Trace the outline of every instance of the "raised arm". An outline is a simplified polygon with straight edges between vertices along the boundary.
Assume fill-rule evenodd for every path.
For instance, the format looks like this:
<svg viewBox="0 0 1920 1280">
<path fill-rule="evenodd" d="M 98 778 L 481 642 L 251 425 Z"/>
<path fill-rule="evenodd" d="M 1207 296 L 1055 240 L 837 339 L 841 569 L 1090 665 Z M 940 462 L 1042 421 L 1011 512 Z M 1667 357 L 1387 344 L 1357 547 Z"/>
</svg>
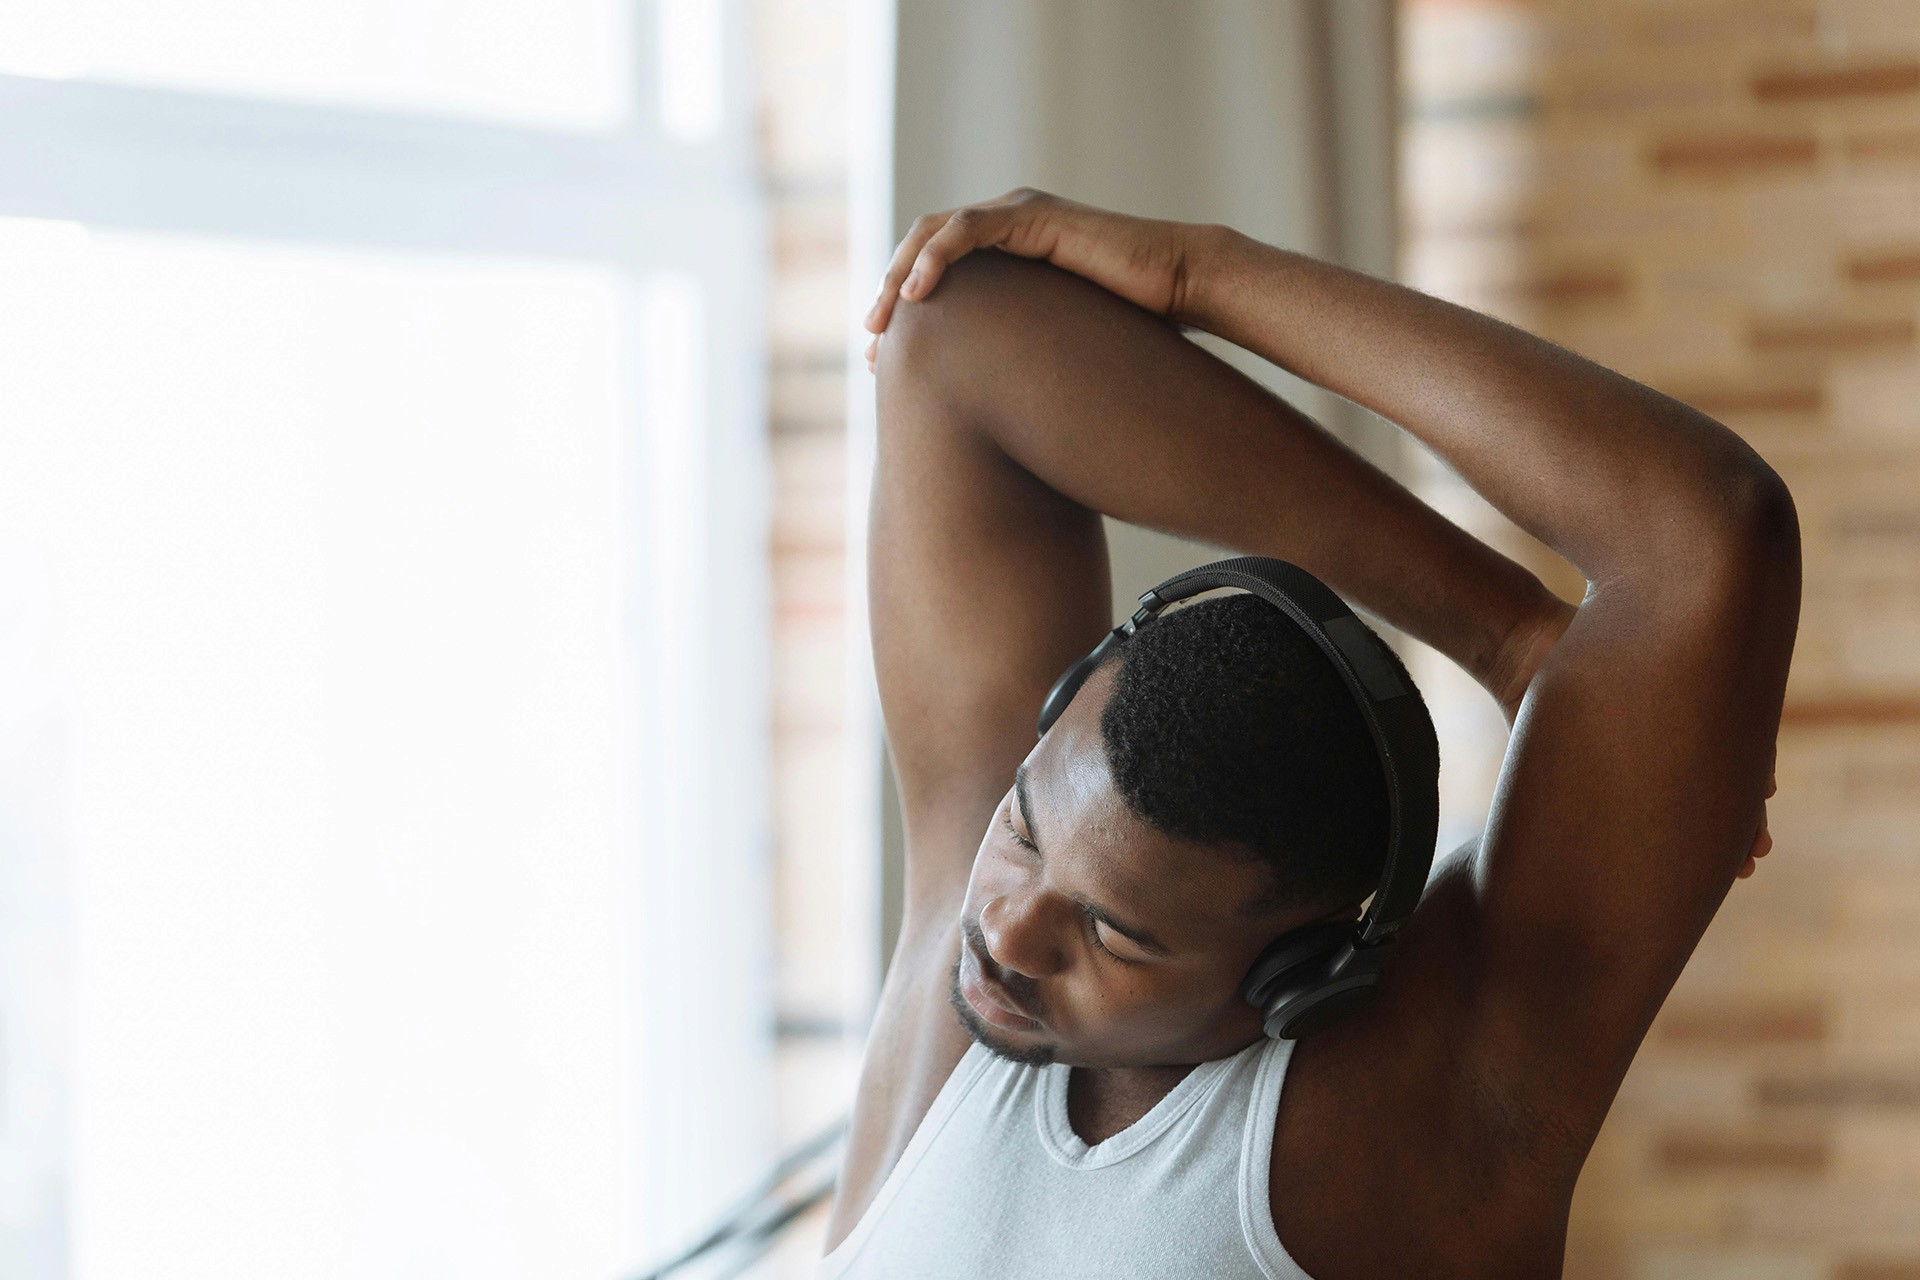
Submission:
<svg viewBox="0 0 1920 1280">
<path fill-rule="evenodd" d="M 947 972 L 957 952 L 956 916 L 977 847 L 1033 738 L 1043 693 L 1112 624 L 1101 512 L 1238 551 L 1286 556 L 1327 578 L 1361 605 L 1450 654 L 1502 700 L 1513 701 L 1535 638 L 1556 634 L 1570 612 L 1529 574 L 1448 522 L 1273 394 L 1180 336 L 1173 326 L 1070 273 L 994 253 L 961 264 L 932 299 L 900 311 L 878 356 L 879 437 L 868 548 L 873 643 L 887 733 L 903 796 L 908 861 L 904 928 L 872 1031 L 832 1240 L 844 1235 L 877 1188 L 967 1042 L 945 1001 Z"/>
<path fill-rule="evenodd" d="M 1799 526 L 1782 481 L 1738 436 L 1699 412 L 1516 328 L 1438 299 L 1214 230 L 1185 301 L 1195 322 L 1391 419 L 1425 442 L 1490 502 L 1578 567 L 1589 581 L 1585 602 L 1532 683 L 1508 750 L 1478 862 L 1458 889 L 1460 912 L 1430 922 L 1434 937 L 1467 959 L 1461 991 L 1479 1072 L 1523 1114 L 1554 1115 L 1571 1142 L 1590 1140 L 1650 1022 L 1753 846 L 1762 816 L 1800 602 Z"/>
<path fill-rule="evenodd" d="M 1453 1061 L 1490 1125 L 1528 1129 L 1500 1134 L 1499 1151 L 1519 1155 L 1528 1138 L 1584 1153 L 1647 1027 L 1744 861 L 1759 829 L 1800 601 L 1798 527 L 1791 498 L 1775 473 L 1734 434 L 1694 410 L 1518 329 L 1416 292 L 1254 242 L 1225 229 L 1146 222 L 1022 191 L 1002 201 L 924 220 L 896 258 L 868 326 L 886 330 L 897 301 L 937 300 L 950 265 L 982 246 L 1054 261 L 1167 318 L 1214 332 L 1382 414 L 1422 440 L 1491 502 L 1578 567 L 1590 582 L 1585 600 L 1527 690 L 1477 858 L 1439 885 L 1400 943 L 1401 1000 L 1381 1001 L 1377 1023 L 1394 1021 L 1394 1057 Z M 1338 521 L 1348 536 L 1394 546 L 1400 533 L 1349 516 Z M 1409 1038 L 1423 1018 L 1433 1043 Z"/>
<path fill-rule="evenodd" d="M 1578 567 L 1597 590 L 1624 583 L 1639 593 L 1672 593 L 1697 600 L 1698 579 L 1685 568 L 1723 554 L 1743 560 L 1754 551 L 1776 568 L 1792 519 L 1791 503 L 1778 477 L 1738 436 L 1696 410 L 1503 322 L 1418 292 L 1210 227 L 1198 233 L 1195 274 L 1183 300 L 1187 320 L 1385 416 L 1427 444 L 1488 501 Z"/>
<path fill-rule="evenodd" d="M 881 442 L 871 541 L 874 641 L 888 732 L 909 815 L 944 807 L 955 791 L 996 803 L 1031 742 L 1039 699 L 1056 676 L 1110 625 L 1099 513 L 1242 553 L 1284 556 L 1324 578 L 1357 604 L 1447 654 L 1504 704 L 1518 700 L 1536 643 L 1558 634 L 1573 612 L 1525 570 L 1461 530 L 1277 396 L 1178 335 L 1172 326 L 1069 274 L 992 253 L 957 266 L 937 296 L 900 313 L 880 360 Z M 939 899 L 964 884 L 972 847 L 948 853 L 912 852 L 909 912 L 924 890 Z"/>
</svg>

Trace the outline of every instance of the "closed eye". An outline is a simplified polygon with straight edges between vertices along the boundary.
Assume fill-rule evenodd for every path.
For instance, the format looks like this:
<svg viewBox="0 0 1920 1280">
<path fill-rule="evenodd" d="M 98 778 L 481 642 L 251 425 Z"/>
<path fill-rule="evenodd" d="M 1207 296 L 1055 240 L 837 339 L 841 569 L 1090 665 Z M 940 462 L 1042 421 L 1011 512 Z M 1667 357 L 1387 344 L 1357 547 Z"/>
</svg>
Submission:
<svg viewBox="0 0 1920 1280">
<path fill-rule="evenodd" d="M 1104 941 L 1102 929 L 1110 930 L 1136 946 L 1156 955 L 1166 955 L 1166 948 L 1145 935 L 1135 937 L 1131 931 L 1120 926 L 1103 911 L 1090 902 L 1079 900 L 1086 926 L 1094 946 L 1108 957 L 1121 964 L 1136 965 L 1147 963 L 1145 960 L 1121 955 Z M 1003 812 L 1002 825 L 1016 844 L 1038 856 L 1040 852 L 1037 843 L 1021 833 L 1012 823 L 1012 805 Z"/>
<path fill-rule="evenodd" d="M 1102 921 L 1090 910 L 1083 907 L 1083 914 L 1088 923 L 1088 929 L 1096 947 L 1118 963 L 1131 965 L 1143 962 L 1122 955 L 1112 949 L 1102 938 Z"/>
</svg>

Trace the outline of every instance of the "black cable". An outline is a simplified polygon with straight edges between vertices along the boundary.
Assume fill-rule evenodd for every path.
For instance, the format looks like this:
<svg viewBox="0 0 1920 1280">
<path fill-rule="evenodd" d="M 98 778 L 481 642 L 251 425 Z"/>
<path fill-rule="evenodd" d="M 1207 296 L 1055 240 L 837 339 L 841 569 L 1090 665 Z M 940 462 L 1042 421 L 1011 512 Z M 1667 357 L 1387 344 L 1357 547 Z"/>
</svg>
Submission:
<svg viewBox="0 0 1920 1280">
<path fill-rule="evenodd" d="M 838 1179 L 829 1174 L 817 1185 L 784 1206 L 772 1217 L 736 1238 L 734 1242 L 748 1249 L 748 1253 L 716 1276 L 714 1280 L 733 1280 L 765 1257 L 780 1234 L 797 1219 L 829 1197 Z"/>
<path fill-rule="evenodd" d="M 695 1242 L 666 1261 L 638 1274 L 634 1280 L 659 1280 L 739 1237 L 762 1238 L 767 1223 L 754 1224 L 751 1220 L 775 1194 L 781 1185 L 833 1147 L 846 1132 L 847 1120 L 843 1117 L 785 1154 L 759 1182 L 722 1214 L 713 1227 Z M 809 1206 L 830 1193 L 835 1179 L 830 1174 L 823 1187 L 810 1192 Z M 783 1210 L 775 1216 L 775 1234 L 798 1214 Z"/>
</svg>

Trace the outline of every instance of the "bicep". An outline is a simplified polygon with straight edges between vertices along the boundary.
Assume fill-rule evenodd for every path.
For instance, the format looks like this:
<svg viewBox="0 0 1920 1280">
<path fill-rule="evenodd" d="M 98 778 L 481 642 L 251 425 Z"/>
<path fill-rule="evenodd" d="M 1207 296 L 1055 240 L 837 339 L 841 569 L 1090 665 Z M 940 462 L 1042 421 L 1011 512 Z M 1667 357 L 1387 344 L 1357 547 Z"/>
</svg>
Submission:
<svg viewBox="0 0 1920 1280">
<path fill-rule="evenodd" d="M 1692 584 L 1647 592 L 1629 583 L 1593 592 L 1529 688 L 1506 755 L 1481 849 L 1471 869 L 1471 1000 L 1477 1044 L 1491 1071 L 1523 1091 L 1538 1085 L 1585 1124 L 1598 1125 L 1648 1026 L 1734 880 L 1759 821 L 1778 723 L 1798 606 L 1798 556 L 1775 547 L 1669 566 L 1666 584 L 1691 574 Z"/>
<path fill-rule="evenodd" d="M 1041 700 L 1061 671 L 1094 644 L 1111 624 L 1107 551 L 1098 514 L 1052 490 L 1005 454 L 977 421 L 981 409 L 952 385 L 968 372 L 927 353 L 943 339 L 936 326 L 903 314 L 894 327 L 921 323 L 922 333 L 888 333 L 879 375 L 879 429 L 868 542 L 870 626 L 883 715 L 910 833 L 935 812 L 972 827 L 972 842 L 910 841 L 909 890 L 917 897 L 939 897 L 964 884 L 974 848 L 993 808 L 1033 743 Z"/>
</svg>

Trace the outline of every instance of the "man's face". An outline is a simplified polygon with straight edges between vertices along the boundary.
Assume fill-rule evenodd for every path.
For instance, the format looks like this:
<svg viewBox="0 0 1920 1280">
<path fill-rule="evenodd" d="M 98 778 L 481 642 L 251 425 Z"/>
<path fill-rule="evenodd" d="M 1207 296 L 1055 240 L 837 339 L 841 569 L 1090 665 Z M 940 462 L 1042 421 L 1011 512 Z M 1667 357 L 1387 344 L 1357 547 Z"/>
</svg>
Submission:
<svg viewBox="0 0 1920 1280">
<path fill-rule="evenodd" d="M 1115 670 L 1111 665 L 1095 675 L 1021 767 L 1019 778 L 996 811 L 975 860 L 961 919 L 963 937 L 951 991 L 954 1007 L 973 1038 L 1002 1056 L 1037 1064 L 1054 1061 L 1083 1066 L 1156 1066 L 1201 1062 L 1236 1052 L 1261 1036 L 1259 1015 L 1237 993 L 1241 980 L 1260 951 L 1279 934 L 1315 918 L 1297 911 L 1254 914 L 1247 909 L 1271 889 L 1264 865 L 1160 833 L 1130 812 L 1113 786 L 1097 725 Z"/>
</svg>

